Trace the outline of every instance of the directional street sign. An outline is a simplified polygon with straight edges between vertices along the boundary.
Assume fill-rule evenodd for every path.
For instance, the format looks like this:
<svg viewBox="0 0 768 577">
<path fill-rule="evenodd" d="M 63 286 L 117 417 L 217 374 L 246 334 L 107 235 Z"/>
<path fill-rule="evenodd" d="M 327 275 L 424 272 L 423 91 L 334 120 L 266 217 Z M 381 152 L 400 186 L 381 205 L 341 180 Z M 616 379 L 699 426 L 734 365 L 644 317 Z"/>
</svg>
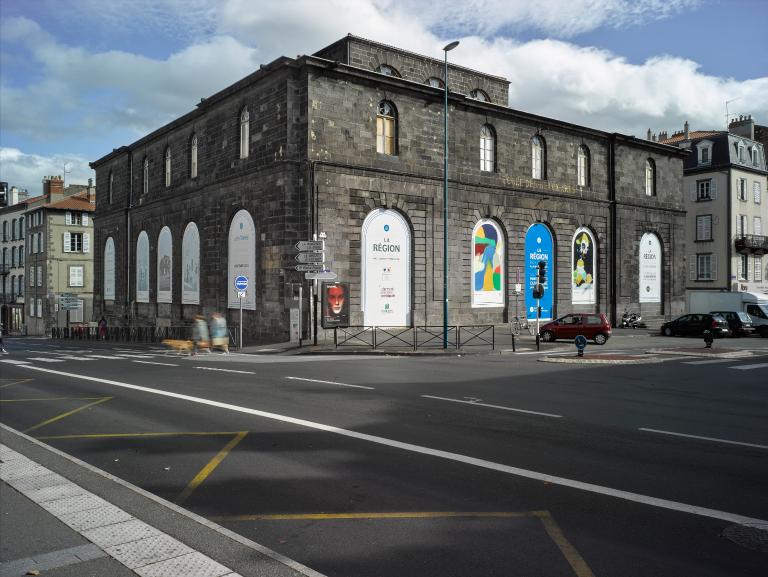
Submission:
<svg viewBox="0 0 768 577">
<path fill-rule="evenodd" d="M 305 279 L 310 280 L 337 280 L 337 273 L 330 271 L 322 271 L 320 272 L 309 272 L 305 274 Z"/>
<path fill-rule="evenodd" d="M 296 260 L 301 263 L 324 263 L 324 257 L 323 253 L 307 252 L 303 252 L 294 256 Z"/>
<path fill-rule="evenodd" d="M 248 276 L 240 275 L 235 278 L 234 285 L 236 289 L 240 292 L 245 292 L 248 287 Z"/>
<path fill-rule="evenodd" d="M 324 266 L 322 262 L 319 263 L 301 264 L 295 265 L 295 270 L 302 272 L 323 272 Z"/>
<path fill-rule="evenodd" d="M 323 250 L 323 241 L 321 240 L 319 241 L 300 241 L 295 244 L 295 248 L 299 251 L 307 251 L 311 252 Z"/>
</svg>

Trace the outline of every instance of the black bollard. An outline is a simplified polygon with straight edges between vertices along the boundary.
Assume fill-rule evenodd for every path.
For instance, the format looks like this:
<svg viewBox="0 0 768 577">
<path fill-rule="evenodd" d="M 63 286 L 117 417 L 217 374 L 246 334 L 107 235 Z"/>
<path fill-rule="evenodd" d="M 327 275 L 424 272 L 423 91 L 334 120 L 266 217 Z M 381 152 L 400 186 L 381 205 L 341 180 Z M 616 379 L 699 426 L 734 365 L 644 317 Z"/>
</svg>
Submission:
<svg viewBox="0 0 768 577">
<path fill-rule="evenodd" d="M 710 330 L 705 330 L 703 334 L 706 349 L 707 348 L 712 348 L 713 340 L 713 336 Z"/>
</svg>

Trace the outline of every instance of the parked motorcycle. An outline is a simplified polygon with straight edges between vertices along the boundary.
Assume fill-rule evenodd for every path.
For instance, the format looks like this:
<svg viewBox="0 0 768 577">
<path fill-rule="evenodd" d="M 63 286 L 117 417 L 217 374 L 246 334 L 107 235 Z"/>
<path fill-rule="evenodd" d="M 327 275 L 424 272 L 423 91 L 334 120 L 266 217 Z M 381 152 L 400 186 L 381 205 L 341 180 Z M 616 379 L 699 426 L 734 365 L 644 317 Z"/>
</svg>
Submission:
<svg viewBox="0 0 768 577">
<path fill-rule="evenodd" d="M 631 328 L 633 329 L 637 328 L 642 327 L 642 317 L 638 314 L 629 310 L 625 310 L 622 316 L 621 327 L 624 328 Z"/>
</svg>

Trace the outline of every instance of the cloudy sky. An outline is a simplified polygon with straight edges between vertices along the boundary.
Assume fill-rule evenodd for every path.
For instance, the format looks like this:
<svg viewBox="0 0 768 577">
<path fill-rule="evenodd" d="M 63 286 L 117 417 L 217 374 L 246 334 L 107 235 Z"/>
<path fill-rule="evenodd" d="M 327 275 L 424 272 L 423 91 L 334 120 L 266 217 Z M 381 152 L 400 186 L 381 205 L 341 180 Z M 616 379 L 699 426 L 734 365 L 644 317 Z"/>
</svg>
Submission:
<svg viewBox="0 0 768 577">
<path fill-rule="evenodd" d="M 768 0 L 446 0 L 439 2 L 420 0 L 122 0 L 1 0 L 0 15 L 0 179 L 40 195 L 42 176 L 62 173 L 68 165 L 67 182 L 85 182 L 94 175 L 87 164 L 192 109 L 199 100 L 227 86 L 275 57 L 309 54 L 349 33 L 441 58 L 441 46 L 457 38 L 462 44 L 451 53 L 451 61 L 507 78 L 510 82 L 510 107 L 610 131 L 643 136 L 647 129 L 677 131 L 687 118 L 694 129 L 724 128 L 727 100 L 730 114 L 751 114 L 760 124 L 768 124 Z"/>
</svg>

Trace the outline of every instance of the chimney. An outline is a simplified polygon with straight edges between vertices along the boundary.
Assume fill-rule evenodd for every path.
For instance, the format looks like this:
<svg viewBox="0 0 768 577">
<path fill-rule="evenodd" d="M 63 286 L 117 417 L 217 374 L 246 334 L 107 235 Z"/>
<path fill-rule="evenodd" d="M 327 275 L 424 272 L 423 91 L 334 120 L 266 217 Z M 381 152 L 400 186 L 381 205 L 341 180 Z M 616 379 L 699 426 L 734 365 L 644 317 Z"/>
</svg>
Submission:
<svg viewBox="0 0 768 577">
<path fill-rule="evenodd" d="M 93 179 L 89 177 L 88 181 L 87 194 L 87 199 L 90 204 L 95 204 L 96 200 L 96 189 L 93 183 Z"/>
<path fill-rule="evenodd" d="M 651 139 L 652 133 L 650 128 L 648 128 L 647 133 L 647 137 L 646 139 L 650 141 Z"/>
<path fill-rule="evenodd" d="M 43 180 L 43 194 L 46 198 L 46 202 L 51 203 L 64 199 L 64 183 L 61 176 L 46 176 Z"/>
<path fill-rule="evenodd" d="M 689 124 L 687 120 L 686 120 L 684 124 L 684 136 L 685 140 L 689 140 L 690 136 L 689 128 Z"/>
<path fill-rule="evenodd" d="M 738 119 L 736 119 L 729 123 L 728 128 L 730 133 L 754 140 L 755 130 L 755 125 L 754 121 L 751 117 L 751 115 L 740 115 Z"/>
</svg>

